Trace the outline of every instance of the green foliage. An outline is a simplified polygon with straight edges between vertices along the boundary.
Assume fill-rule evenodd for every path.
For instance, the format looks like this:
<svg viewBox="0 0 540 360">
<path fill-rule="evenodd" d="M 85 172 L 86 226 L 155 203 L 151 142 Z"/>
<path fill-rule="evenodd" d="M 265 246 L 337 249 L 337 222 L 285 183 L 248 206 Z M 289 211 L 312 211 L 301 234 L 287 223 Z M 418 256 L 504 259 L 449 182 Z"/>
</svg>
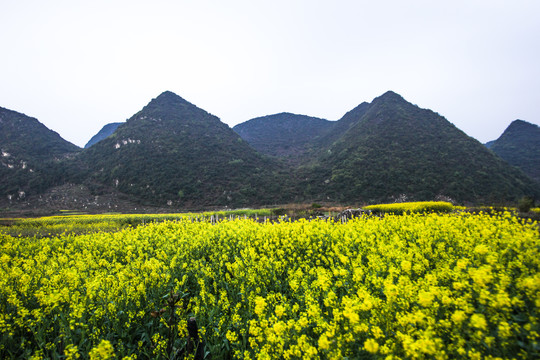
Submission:
<svg viewBox="0 0 540 360">
<path fill-rule="evenodd" d="M 518 210 L 521 212 L 525 213 L 530 211 L 534 206 L 534 200 L 530 197 L 524 196 L 526 197 L 521 198 L 518 204 Z"/>
<path fill-rule="evenodd" d="M 283 208 L 277 208 L 272 210 L 272 214 L 276 216 L 282 216 L 287 214 L 287 210 Z"/>
<path fill-rule="evenodd" d="M 294 162 L 299 160 L 307 153 L 311 151 L 315 140 L 323 136 L 331 130 L 336 123 L 323 119 L 288 113 L 279 113 L 281 114 L 270 115 L 249 120 L 233 127 L 233 130 L 258 151 L 262 154 L 286 158 Z"/>
<path fill-rule="evenodd" d="M 512 165 L 518 167 L 522 170 L 529 176 L 540 183 L 540 128 L 536 125 L 520 120 L 514 120 L 499 138 L 491 144 L 490 148 L 493 152 Z"/>
</svg>

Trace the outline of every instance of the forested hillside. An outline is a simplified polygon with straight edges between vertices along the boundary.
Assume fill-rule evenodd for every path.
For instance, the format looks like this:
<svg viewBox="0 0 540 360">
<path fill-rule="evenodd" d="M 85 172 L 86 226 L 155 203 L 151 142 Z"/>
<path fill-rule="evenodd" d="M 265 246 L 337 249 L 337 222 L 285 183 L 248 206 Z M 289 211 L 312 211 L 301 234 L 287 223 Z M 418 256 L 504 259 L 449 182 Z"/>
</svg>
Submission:
<svg viewBox="0 0 540 360">
<path fill-rule="evenodd" d="M 459 201 L 497 203 L 508 201 L 527 194 L 539 194 L 539 189 L 530 179 L 495 156 L 480 143 L 458 129 L 444 118 L 431 110 L 422 109 L 409 103 L 396 93 L 388 92 L 374 100 L 369 106 L 361 105 L 361 111 L 353 111 L 337 122 L 347 121 L 340 134 L 333 134 L 335 140 L 325 147 L 316 161 L 299 169 L 300 188 L 305 189 L 305 196 L 342 202 L 355 201 L 367 202 L 390 201 L 403 196 L 417 200 L 426 200 L 438 197 L 449 197 Z"/>
<path fill-rule="evenodd" d="M 170 92 L 164 92 L 117 129 L 115 133 L 86 150 L 82 156 L 91 171 L 89 178 L 93 181 L 115 187 L 122 192 L 155 204 L 170 204 L 176 206 L 199 206 L 203 205 L 242 206 L 272 202 L 283 199 L 286 194 L 283 187 L 284 171 L 277 163 L 263 157 L 216 117 Z"/>
<path fill-rule="evenodd" d="M 58 185 L 75 175 L 72 167 L 66 164 L 67 159 L 76 155 L 81 149 L 63 139 L 55 132 L 47 128 L 36 119 L 8 109 L 0 108 L 0 195 L 9 199 L 18 199 L 39 193 L 52 186 Z"/>
<path fill-rule="evenodd" d="M 312 146 L 315 140 L 320 138 L 327 134 L 336 123 L 323 119 L 288 113 L 281 113 L 252 119 L 235 126 L 233 130 L 258 151 L 263 154 L 285 158 L 293 161 L 300 159 L 308 153 L 313 151 Z"/>
<path fill-rule="evenodd" d="M 498 139 L 492 142 L 490 148 L 492 151 L 510 164 L 519 168 L 536 181 L 540 183 L 540 127 L 522 120 L 514 120 Z"/>
</svg>

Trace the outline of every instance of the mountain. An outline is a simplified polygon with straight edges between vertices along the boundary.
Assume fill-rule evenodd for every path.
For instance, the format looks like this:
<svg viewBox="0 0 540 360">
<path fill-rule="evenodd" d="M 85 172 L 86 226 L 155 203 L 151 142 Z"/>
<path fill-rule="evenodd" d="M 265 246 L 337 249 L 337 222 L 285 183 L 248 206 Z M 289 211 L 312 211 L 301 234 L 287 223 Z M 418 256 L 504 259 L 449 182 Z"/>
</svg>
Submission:
<svg viewBox="0 0 540 360">
<path fill-rule="evenodd" d="M 492 142 L 490 149 L 499 156 L 510 164 L 519 168 L 530 177 L 540 183 L 540 127 L 522 120 L 514 120 L 498 139 Z"/>
<path fill-rule="evenodd" d="M 482 202 L 494 204 L 516 199 L 524 195 L 539 194 L 538 186 L 521 172 L 508 165 L 475 140 L 458 129 L 444 118 L 431 110 L 422 109 L 406 101 L 399 95 L 390 91 L 375 99 L 368 105 L 364 104 L 344 116 L 336 125 L 342 131 L 331 133 L 332 137 L 315 161 L 299 168 L 297 175 L 306 198 L 317 199 L 326 199 L 339 202 L 370 202 L 391 201 L 404 196 L 416 200 L 430 200 L 440 196 L 449 197 L 459 201 Z"/>
<path fill-rule="evenodd" d="M 49 129 L 36 119 L 14 111 L 0 107 L 0 194 L 9 198 L 19 198 L 43 191 L 51 186 L 62 183 L 67 177 L 71 176 L 69 167 L 66 163 L 66 159 L 73 157 L 81 150 L 75 145 L 61 138 L 59 134 Z"/>
<path fill-rule="evenodd" d="M 233 127 L 233 130 L 258 151 L 263 154 L 291 159 L 298 159 L 308 152 L 315 139 L 319 138 L 328 132 L 333 126 L 335 122 L 313 117 L 288 113 L 279 113 L 281 114 L 270 115 L 249 120 Z"/>
<path fill-rule="evenodd" d="M 286 196 L 282 186 L 286 178 L 284 171 L 277 163 L 259 154 L 218 118 L 195 106 L 174 93 L 167 91 L 158 96 L 121 126 L 110 136 L 83 151 L 82 158 L 89 168 L 88 181 L 114 187 L 121 192 L 154 204 L 167 204 L 186 207 L 215 205 L 224 206 L 242 206 L 274 202 Z"/>
<path fill-rule="evenodd" d="M 117 122 L 113 123 L 110 123 L 105 125 L 97 134 L 92 137 L 84 147 L 85 148 L 89 148 L 89 147 L 113 134 L 116 130 L 123 122 Z"/>
<path fill-rule="evenodd" d="M 156 206 L 191 209 L 213 206 L 240 207 L 299 202 L 324 202 L 355 204 L 394 201 L 398 199 L 427 200 L 450 198 L 463 203 L 505 204 L 527 195 L 540 198 L 540 185 L 495 154 L 506 149 L 510 155 L 526 158 L 520 151 L 526 149 L 531 164 L 523 170 L 538 170 L 538 127 L 521 121 L 514 122 L 492 146 L 492 151 L 465 134 L 437 113 L 409 103 L 399 95 L 390 91 L 349 111 L 338 122 L 285 113 L 253 119 L 232 129 L 217 118 L 173 93 L 166 91 L 150 102 L 107 137 L 83 150 L 66 141 L 35 119 L 0 107 L 0 207 L 6 209 L 17 205 L 29 209 L 44 207 L 68 208 L 89 211 L 128 211 Z"/>
<path fill-rule="evenodd" d="M 345 134 L 349 129 L 353 127 L 369 108 L 370 104 L 366 102 L 364 102 L 359 105 L 345 114 L 339 121 L 336 121 L 334 125 L 330 131 L 318 139 L 314 139 L 315 144 L 313 145 L 318 149 L 322 149 L 323 151 L 327 151 L 327 148 L 331 146 Z"/>
</svg>

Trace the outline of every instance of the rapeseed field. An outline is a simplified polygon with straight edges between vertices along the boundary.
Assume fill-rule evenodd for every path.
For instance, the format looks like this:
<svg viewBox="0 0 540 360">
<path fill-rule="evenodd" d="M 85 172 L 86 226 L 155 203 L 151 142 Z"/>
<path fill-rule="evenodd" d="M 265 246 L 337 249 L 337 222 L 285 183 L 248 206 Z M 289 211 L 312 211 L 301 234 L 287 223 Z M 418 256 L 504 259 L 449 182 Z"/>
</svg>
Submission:
<svg viewBox="0 0 540 360">
<path fill-rule="evenodd" d="M 345 222 L 314 220 L 259 222 L 247 219 L 217 222 L 167 221 L 111 232 L 43 237 L 14 237 L 0 234 L 0 358 L 101 359 L 182 359 L 196 356 L 189 350 L 188 319 L 196 319 L 202 357 L 216 359 L 522 359 L 539 357 L 540 259 L 539 227 L 537 223 L 521 221 L 509 212 L 494 214 L 471 214 L 463 213 L 366 216 Z"/>
</svg>

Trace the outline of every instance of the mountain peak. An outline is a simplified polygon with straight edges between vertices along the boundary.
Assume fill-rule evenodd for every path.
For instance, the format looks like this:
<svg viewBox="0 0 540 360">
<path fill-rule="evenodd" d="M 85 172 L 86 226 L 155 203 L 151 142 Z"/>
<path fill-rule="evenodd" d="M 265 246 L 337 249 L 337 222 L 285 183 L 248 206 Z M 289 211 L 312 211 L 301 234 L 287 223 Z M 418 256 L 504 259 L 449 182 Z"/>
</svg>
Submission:
<svg viewBox="0 0 540 360">
<path fill-rule="evenodd" d="M 388 91 L 386 92 L 380 96 L 375 98 L 372 103 L 384 102 L 395 103 L 399 103 L 406 102 L 406 100 L 400 95 L 392 91 Z"/>
<path fill-rule="evenodd" d="M 511 123 L 506 130 L 510 130 L 520 128 L 538 128 L 538 126 L 536 125 L 523 120 L 517 119 L 511 122 Z"/>
<path fill-rule="evenodd" d="M 173 105 L 174 104 L 180 104 L 184 105 L 187 104 L 191 104 L 178 95 L 170 91 L 164 91 L 164 92 L 150 102 L 150 103 L 167 104 Z"/>
<path fill-rule="evenodd" d="M 149 118 L 164 119 L 166 118 L 170 120 L 194 119 L 194 118 L 205 117 L 209 114 L 171 91 L 166 91 L 150 101 L 138 114 Z"/>
<path fill-rule="evenodd" d="M 506 129 L 500 137 L 491 144 L 490 149 L 500 157 L 512 165 L 518 167 L 522 170 L 529 176 L 540 183 L 540 127 L 534 124 L 521 120 L 514 120 Z"/>
<path fill-rule="evenodd" d="M 509 136 L 512 137 L 519 136 L 524 138 L 528 138 L 532 134 L 536 134 L 540 133 L 540 126 L 530 123 L 526 121 L 517 119 L 511 122 L 509 126 L 507 127 L 503 133 L 496 142 Z"/>
<path fill-rule="evenodd" d="M 180 98 L 180 96 L 171 91 L 167 90 L 163 92 L 158 96 L 158 98 L 163 97 L 175 98 L 176 97 Z"/>
</svg>

